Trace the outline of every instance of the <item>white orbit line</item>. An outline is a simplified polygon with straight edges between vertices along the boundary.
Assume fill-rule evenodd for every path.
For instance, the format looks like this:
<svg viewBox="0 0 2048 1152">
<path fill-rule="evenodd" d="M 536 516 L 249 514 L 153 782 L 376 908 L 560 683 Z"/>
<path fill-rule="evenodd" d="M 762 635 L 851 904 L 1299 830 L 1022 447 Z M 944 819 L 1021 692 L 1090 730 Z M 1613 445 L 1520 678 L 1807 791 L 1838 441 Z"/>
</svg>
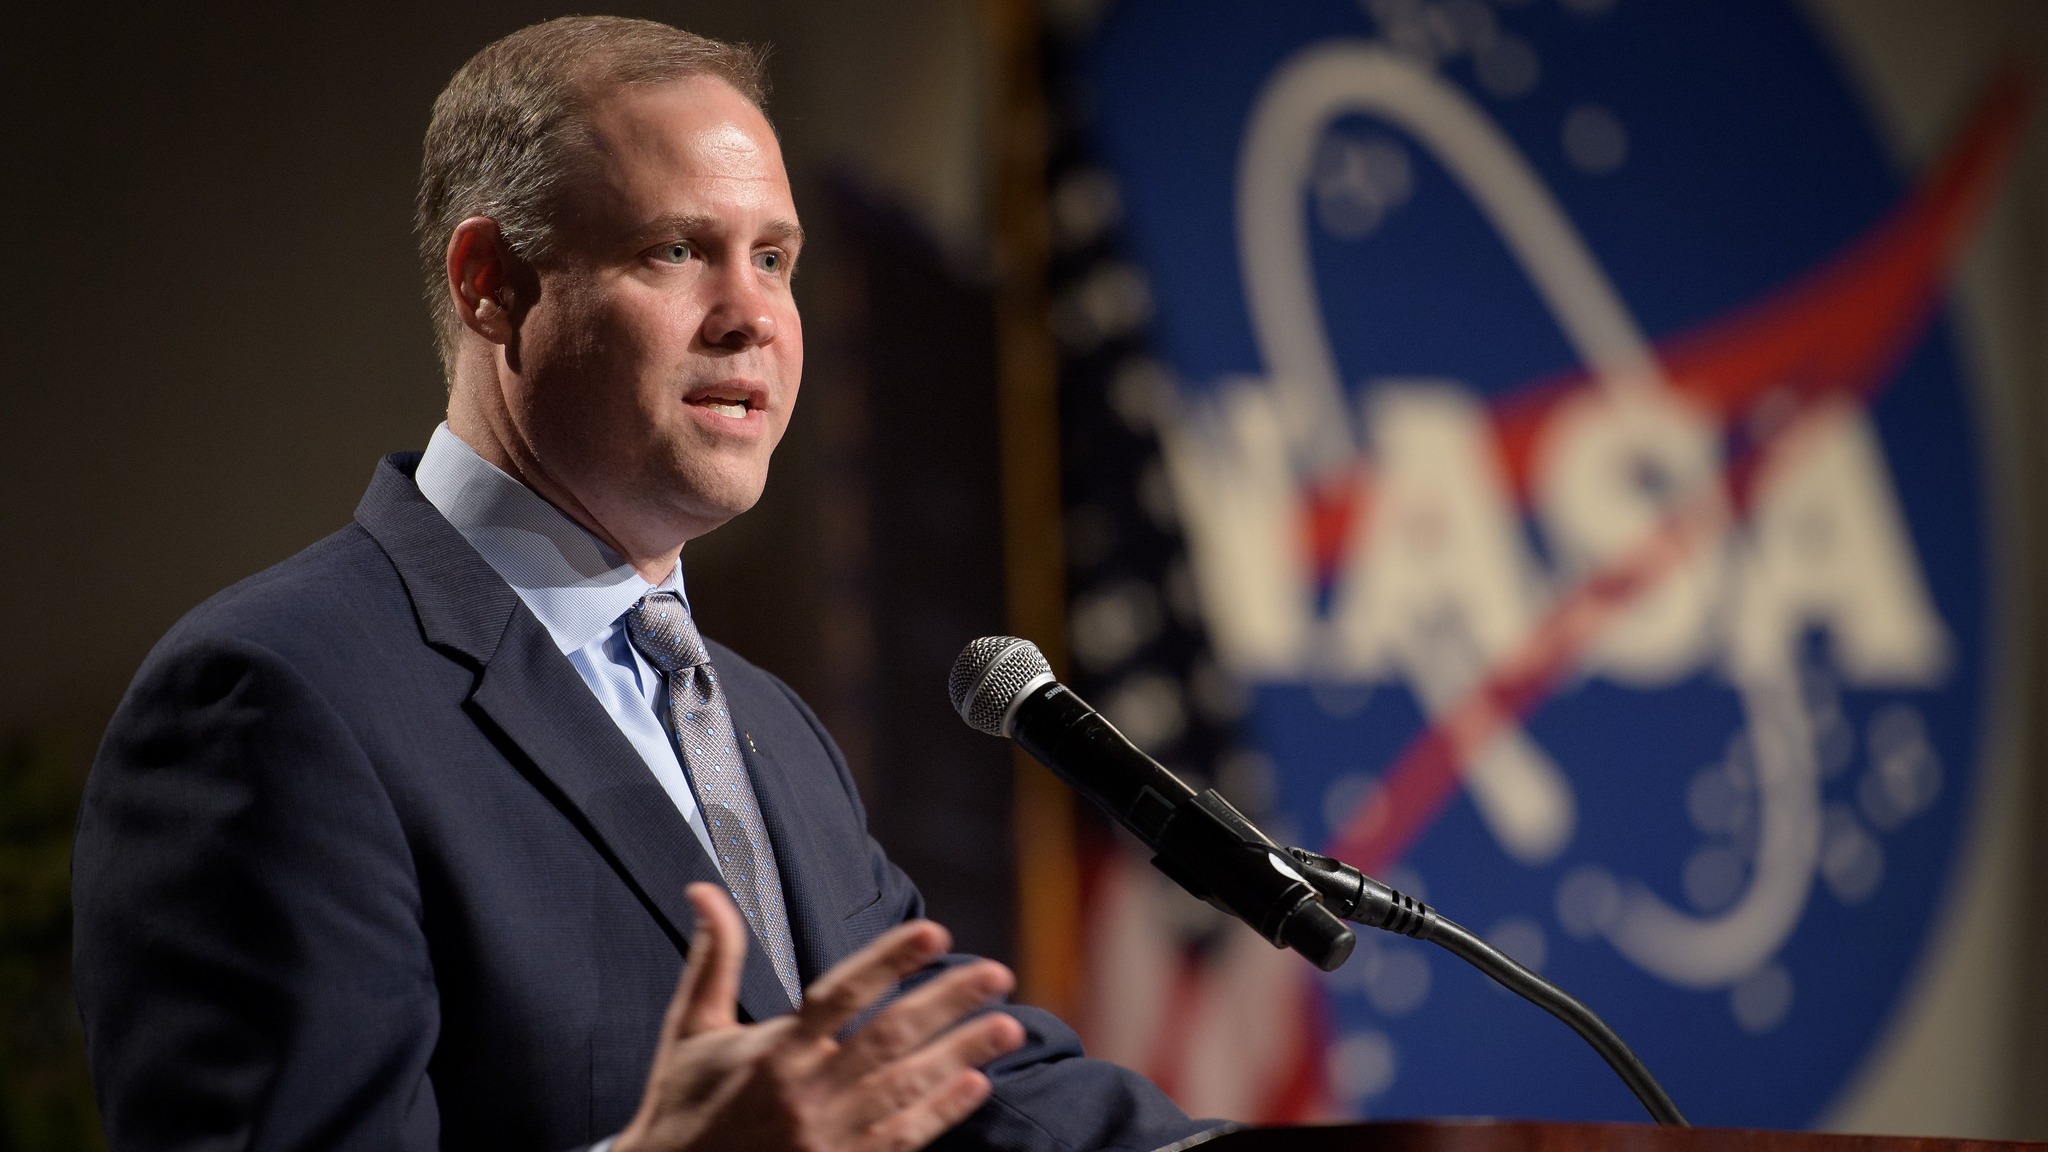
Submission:
<svg viewBox="0 0 2048 1152">
<path fill-rule="evenodd" d="M 1654 352 L 1561 208 L 1505 134 L 1468 97 L 1430 71 L 1369 41 L 1334 39 L 1303 49 L 1280 67 L 1256 99 L 1240 156 L 1237 186 L 1240 260 L 1255 337 L 1303 474 L 1317 475 L 1352 462 L 1357 446 L 1312 277 L 1303 195 L 1317 145 L 1329 122 L 1344 113 L 1369 113 L 1396 124 L 1423 142 L 1465 189 L 1516 257 L 1580 358 L 1610 390 L 1662 385 L 1662 372 Z"/>
<path fill-rule="evenodd" d="M 1563 210 L 1507 136 L 1467 96 L 1432 72 L 1367 40 L 1333 39 L 1305 48 L 1282 65 L 1256 98 L 1240 155 L 1237 188 L 1239 257 L 1251 319 L 1267 377 L 1300 475 L 1321 476 L 1353 462 L 1359 449 L 1312 276 L 1303 193 L 1317 144 L 1331 120 L 1344 113 L 1369 113 L 1401 127 L 1429 148 L 1492 224 L 1601 388 L 1619 401 L 1664 389 L 1663 370 L 1651 346 Z M 1757 750 L 1763 829 L 1751 883 L 1736 906 L 1713 918 L 1695 918 L 1672 908 L 1640 885 L 1631 886 L 1609 935 L 1617 950 L 1644 969 L 1682 986 L 1711 987 L 1739 980 L 1772 956 L 1795 926 L 1809 895 L 1817 859 L 1818 801 L 1812 739 L 1794 687 L 1739 683 L 1747 724 Z M 1513 847 L 1509 824 L 1489 812 L 1488 793 L 1573 811 L 1569 781 L 1517 726 L 1506 727 L 1500 738 L 1530 754 L 1498 758 L 1473 797 L 1505 847 Z M 1442 717 L 1438 698 L 1463 696 L 1447 683 L 1419 692 L 1435 723 Z"/>
<path fill-rule="evenodd" d="M 1709 919 L 1694 917 L 1674 909 L 1637 882 L 1627 885 L 1618 917 L 1607 933 L 1616 949 L 1639 966 L 1679 986 L 1704 989 L 1735 983 L 1760 968 L 1794 930 L 1810 895 L 1819 856 L 1820 788 L 1814 738 L 1799 684 L 1789 673 L 1781 678 L 1759 677 L 1736 685 L 1744 703 L 1759 800 L 1760 828 L 1751 881 L 1736 905 Z"/>
<path fill-rule="evenodd" d="M 1356 459 L 1358 446 L 1312 276 L 1303 197 L 1316 146 L 1331 119 L 1348 112 L 1372 113 L 1405 129 L 1425 145 L 1466 189 L 1505 241 L 1561 324 L 1582 361 L 1594 367 L 1604 386 L 1615 391 L 1657 386 L 1662 377 L 1653 352 L 1561 209 L 1511 142 L 1467 97 L 1432 72 L 1366 41 L 1331 40 L 1304 49 L 1281 66 L 1256 99 L 1240 157 L 1238 179 L 1239 252 L 1253 327 L 1297 470 L 1308 476 L 1324 475 Z M 1486 747 L 1460 761 L 1467 792 L 1503 850 L 1524 865 L 1546 864 L 1566 848 L 1575 830 L 1577 805 L 1568 779 L 1518 725 L 1506 725 Z M 1483 661 L 1418 670 L 1417 696 L 1435 724 L 1484 679 Z"/>
</svg>

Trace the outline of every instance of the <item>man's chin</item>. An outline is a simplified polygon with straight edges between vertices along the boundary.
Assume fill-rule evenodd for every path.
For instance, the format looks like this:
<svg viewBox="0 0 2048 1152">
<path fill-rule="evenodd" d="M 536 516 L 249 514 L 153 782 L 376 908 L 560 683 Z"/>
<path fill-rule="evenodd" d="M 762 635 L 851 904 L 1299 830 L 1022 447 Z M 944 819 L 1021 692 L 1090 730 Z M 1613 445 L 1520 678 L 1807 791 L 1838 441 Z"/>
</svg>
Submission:
<svg viewBox="0 0 2048 1152">
<path fill-rule="evenodd" d="M 758 503 L 765 490 L 765 476 L 761 481 L 750 483 L 744 481 L 714 485 L 694 485 L 687 489 L 689 494 L 676 509 L 677 517 L 688 525 L 687 540 L 706 534 L 750 510 Z"/>
</svg>

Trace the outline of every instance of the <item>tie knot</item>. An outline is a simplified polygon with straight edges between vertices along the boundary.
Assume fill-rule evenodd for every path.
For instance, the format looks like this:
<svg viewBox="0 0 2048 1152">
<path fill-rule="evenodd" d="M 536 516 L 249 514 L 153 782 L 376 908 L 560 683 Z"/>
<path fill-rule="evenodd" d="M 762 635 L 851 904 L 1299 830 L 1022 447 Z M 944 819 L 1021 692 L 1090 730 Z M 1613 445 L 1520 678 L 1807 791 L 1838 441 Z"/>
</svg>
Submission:
<svg viewBox="0 0 2048 1152">
<path fill-rule="evenodd" d="M 656 592 L 645 596 L 626 613 L 625 620 L 630 642 L 651 664 L 665 675 L 707 663 L 708 656 L 701 638 L 680 597 L 670 592 Z"/>
</svg>

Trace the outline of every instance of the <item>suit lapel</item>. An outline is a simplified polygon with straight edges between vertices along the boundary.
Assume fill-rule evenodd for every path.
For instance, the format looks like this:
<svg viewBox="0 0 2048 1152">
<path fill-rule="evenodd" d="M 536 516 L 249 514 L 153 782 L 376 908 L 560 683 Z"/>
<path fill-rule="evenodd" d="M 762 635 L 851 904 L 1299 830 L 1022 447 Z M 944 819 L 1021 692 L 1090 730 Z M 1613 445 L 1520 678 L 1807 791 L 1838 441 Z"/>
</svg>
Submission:
<svg viewBox="0 0 2048 1152">
<path fill-rule="evenodd" d="M 417 490 L 409 475 L 417 457 L 386 460 L 358 511 L 358 519 L 398 566 L 429 642 L 460 654 L 482 667 L 471 704 L 514 744 L 685 951 L 695 920 L 683 892 L 692 881 L 723 883 L 720 875 L 666 793 L 544 629 L 513 592 Z M 789 1012 L 792 1007 L 758 941 L 746 953 L 739 1004 L 747 1018 L 758 1020 Z"/>
<path fill-rule="evenodd" d="M 540 624 L 521 605 L 471 699 L 506 734 L 557 789 L 568 806 L 580 814 L 599 843 L 681 941 L 694 930 L 694 916 L 685 898 L 686 885 L 699 881 L 723 885 L 722 877 L 668 796 Z M 758 1020 L 790 1012 L 790 1005 L 764 949 L 756 939 L 745 954 L 739 1004 L 749 1018 Z"/>
<path fill-rule="evenodd" d="M 777 860 L 801 973 L 806 982 L 815 979 L 849 951 L 841 903 L 832 898 L 841 888 L 837 882 L 848 861 L 830 859 L 822 849 L 831 839 L 828 829 L 819 826 L 814 797 L 808 804 L 797 779 L 780 759 L 776 749 L 794 750 L 817 742 L 807 730 L 796 741 L 783 736 L 773 705 L 780 702 L 760 699 L 758 690 L 749 688 L 753 678 L 724 676 L 729 708 Z M 772 738 L 756 741 L 756 733 Z"/>
</svg>

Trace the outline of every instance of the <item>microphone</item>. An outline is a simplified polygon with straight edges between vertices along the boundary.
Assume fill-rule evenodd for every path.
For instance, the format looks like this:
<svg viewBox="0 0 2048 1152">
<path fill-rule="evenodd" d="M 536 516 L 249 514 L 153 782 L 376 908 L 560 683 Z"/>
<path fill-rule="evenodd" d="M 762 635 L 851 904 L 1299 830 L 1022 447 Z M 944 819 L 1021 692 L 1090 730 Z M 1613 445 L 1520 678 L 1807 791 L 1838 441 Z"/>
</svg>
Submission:
<svg viewBox="0 0 2048 1152">
<path fill-rule="evenodd" d="M 1242 920 L 1275 946 L 1292 948 L 1327 972 L 1346 961 L 1357 941 L 1343 919 L 1440 945 L 1567 1024 L 1596 1050 L 1660 1124 L 1685 1125 L 1683 1116 L 1627 1044 L 1585 1005 L 1439 912 L 1331 857 L 1275 844 L 1212 789 L 1198 793 L 1140 750 L 1054 676 L 1041 652 L 1027 640 L 1000 636 L 977 639 L 965 648 L 952 668 L 948 688 L 952 705 L 972 728 L 1011 739 L 1154 850 L 1153 864 L 1193 895 Z"/>
<path fill-rule="evenodd" d="M 1320 894 L 1285 850 L 1267 837 L 1212 788 L 1199 793 L 1132 744 L 1115 727 L 1055 678 L 1043 654 L 1027 640 L 1001 636 L 976 639 L 965 648 L 952 668 L 948 688 L 953 707 L 972 728 L 1012 740 L 1132 833 L 1155 853 L 1153 865 L 1193 895 L 1244 921 L 1274 946 L 1294 949 L 1324 971 L 1333 971 L 1347 959 L 1356 943 L 1354 933 L 1322 903 Z"/>
</svg>

